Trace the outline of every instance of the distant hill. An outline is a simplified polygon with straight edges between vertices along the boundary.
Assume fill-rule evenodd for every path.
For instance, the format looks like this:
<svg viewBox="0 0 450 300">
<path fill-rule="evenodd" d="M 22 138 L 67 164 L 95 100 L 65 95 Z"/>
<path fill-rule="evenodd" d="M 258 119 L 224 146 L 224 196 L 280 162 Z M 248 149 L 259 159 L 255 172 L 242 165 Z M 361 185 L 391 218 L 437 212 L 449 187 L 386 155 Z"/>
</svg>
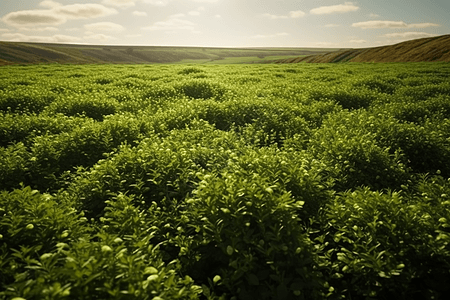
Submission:
<svg viewBox="0 0 450 300">
<path fill-rule="evenodd" d="M 340 50 L 338 49 L 304 48 L 215 48 L 193 47 L 169 47 L 147 46 L 112 46 L 90 45 L 54 44 L 13 42 L 0 42 L 0 65 L 19 64 L 54 63 L 89 64 L 93 63 L 97 64 L 102 63 L 130 63 L 134 64 L 153 63 L 173 63 L 186 61 L 193 62 L 206 62 L 223 61 L 224 59 L 238 57 L 249 57 L 249 63 L 253 60 L 258 61 L 264 58 L 273 57 L 273 59 L 302 56 L 325 53 Z"/>
<path fill-rule="evenodd" d="M 371 48 L 353 49 L 340 51 L 318 55 L 313 55 L 304 57 L 276 60 L 272 62 L 276 63 L 297 63 L 301 62 L 310 63 L 327 63 L 350 62 L 434 62 L 432 61 L 450 62 L 450 35 L 437 36 L 437 37 L 417 39 L 404 42 L 393 45 Z"/>
</svg>

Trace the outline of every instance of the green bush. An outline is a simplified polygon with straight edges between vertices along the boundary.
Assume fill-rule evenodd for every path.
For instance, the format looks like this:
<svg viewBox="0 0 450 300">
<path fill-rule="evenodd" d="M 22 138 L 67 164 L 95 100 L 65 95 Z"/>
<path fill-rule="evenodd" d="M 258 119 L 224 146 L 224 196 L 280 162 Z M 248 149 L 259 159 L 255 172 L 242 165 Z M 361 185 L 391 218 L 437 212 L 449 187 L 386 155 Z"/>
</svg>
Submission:
<svg viewBox="0 0 450 300">
<path fill-rule="evenodd" d="M 363 87 L 375 91 L 379 93 L 394 94 L 396 90 L 401 84 L 401 80 L 393 77 L 389 78 L 389 77 L 385 75 L 383 76 L 377 76 L 365 78 L 359 80 L 354 83 L 355 88 L 359 88 Z"/>
<path fill-rule="evenodd" d="M 403 124 L 392 122 L 386 122 L 376 127 L 379 143 L 393 149 L 399 149 L 404 156 L 407 166 L 411 168 L 413 172 L 422 173 L 430 173 L 435 174 L 440 171 L 444 176 L 450 176 L 450 167 L 447 162 L 450 160 L 450 145 L 447 132 L 432 125 L 428 124 L 423 124 L 426 126 L 421 126 L 407 123 Z"/>
<path fill-rule="evenodd" d="M 446 83 L 442 84 L 426 84 L 414 87 L 406 87 L 398 90 L 397 94 L 408 97 L 413 97 L 414 101 L 421 101 L 441 95 L 448 96 L 450 95 L 450 84 Z"/>
<path fill-rule="evenodd" d="M 27 183 L 29 179 L 28 174 L 29 174 L 30 162 L 31 155 L 23 143 L 18 143 L 9 146 L 5 148 L 0 146 L 0 190 L 11 190 L 19 187 L 21 183 Z"/>
<path fill-rule="evenodd" d="M 350 89 L 347 87 L 339 87 L 341 88 L 324 89 L 320 89 L 314 90 L 309 92 L 309 98 L 315 101 L 327 101 L 332 100 L 343 107 L 345 109 L 354 109 L 367 108 L 379 97 L 378 93 L 366 88 L 362 88 L 362 87 Z"/>
<path fill-rule="evenodd" d="M 447 194 L 439 194 L 448 191 L 449 184 L 442 178 L 437 178 L 430 182 L 425 182 L 418 190 L 440 188 L 437 192 L 424 193 L 411 196 L 396 192 L 385 194 L 364 189 L 345 193 L 337 197 L 325 208 L 321 222 L 324 226 L 315 240 L 328 260 L 329 283 L 335 287 L 335 297 L 389 299 L 397 298 L 406 299 L 443 299 L 448 292 L 448 287 L 444 283 L 450 279 L 449 267 L 450 261 L 448 220 L 450 213 Z"/>
<path fill-rule="evenodd" d="M 302 136 L 304 140 L 308 140 L 310 133 L 309 126 L 311 125 L 302 117 L 305 112 L 300 107 L 288 103 L 284 101 L 276 102 L 272 102 L 264 100 L 253 100 L 229 101 L 218 103 L 212 100 L 208 100 L 197 104 L 197 109 L 198 117 L 207 121 L 218 129 L 223 130 L 229 130 L 233 128 L 238 131 L 242 131 L 244 135 L 248 134 L 248 138 L 261 146 L 267 146 L 274 143 L 281 145 L 285 139 L 295 135 Z M 257 135 L 252 137 L 250 131 L 254 132 Z"/>
<path fill-rule="evenodd" d="M 193 74 L 203 73 L 205 72 L 204 70 L 197 67 L 186 67 L 179 71 L 178 70 L 178 74 L 182 75 L 186 75 Z"/>
<path fill-rule="evenodd" d="M 319 274 L 314 270 L 315 254 L 308 236 L 302 228 L 297 212 L 301 209 L 302 203 L 294 200 L 288 192 L 266 177 L 244 171 L 225 172 L 218 176 L 204 175 L 192 197 L 187 200 L 186 214 L 189 228 L 187 234 L 194 235 L 186 259 L 181 258 L 189 275 L 206 286 L 209 281 L 211 292 L 216 295 L 234 296 L 243 299 L 310 299 L 321 298 L 323 287 L 320 283 Z"/>
<path fill-rule="evenodd" d="M 442 119 L 450 117 L 450 97 L 445 95 L 434 97 L 426 100 L 418 102 L 414 101 L 413 97 L 402 98 L 401 100 L 395 102 L 388 105 L 385 109 L 389 111 L 394 117 L 401 121 L 408 122 L 413 122 L 417 124 L 422 124 L 428 119 Z"/>
<path fill-rule="evenodd" d="M 398 188 L 408 179 L 408 170 L 404 163 L 404 157 L 400 150 L 395 148 L 391 150 L 389 147 L 377 144 L 377 135 L 367 130 L 354 120 L 359 120 L 359 113 L 349 114 L 343 113 L 332 117 L 326 121 L 323 127 L 315 132 L 310 141 L 308 150 L 310 151 L 325 164 L 327 169 L 335 180 L 337 189 L 341 191 L 355 188 L 359 186 L 367 186 L 376 189 L 392 188 L 393 189 Z"/>
<path fill-rule="evenodd" d="M 112 152 L 122 144 L 127 144 L 134 145 L 140 140 L 145 129 L 142 123 L 134 122 L 125 116 L 115 116 L 106 120 L 102 123 L 98 123 L 86 120 L 83 127 L 78 127 L 69 132 L 65 132 L 54 135 L 41 135 L 33 139 L 26 156 L 28 160 L 27 169 L 25 169 L 27 176 L 26 184 L 43 191 L 56 189 L 60 188 L 63 180 L 60 176 L 63 172 L 75 170 L 78 167 L 89 167 L 93 165 L 107 154 Z"/>
<path fill-rule="evenodd" d="M 149 205 L 154 201 L 163 205 L 171 205 L 172 200 L 178 201 L 184 198 L 188 192 L 193 189 L 193 181 L 198 168 L 191 160 L 189 152 L 175 145 L 155 140 L 145 140 L 137 149 L 126 146 L 120 147 L 119 153 L 99 162 L 89 172 L 85 172 L 73 182 L 68 191 L 70 196 L 80 200 L 80 207 L 90 216 L 97 216 L 102 215 L 105 202 L 111 195 L 115 195 L 124 190 L 128 191 L 128 194 L 137 196 Z"/>
<path fill-rule="evenodd" d="M 28 113 L 39 113 L 43 111 L 46 107 L 56 100 L 56 96 L 52 92 L 47 92 L 37 88 L 33 89 L 27 89 L 23 89 L 3 91 L 0 91 L 0 111 L 11 113 L 12 112 L 27 114 Z"/>
<path fill-rule="evenodd" d="M 177 90 L 186 96 L 190 98 L 197 99 L 208 99 L 213 98 L 218 100 L 222 100 L 229 89 L 222 84 L 216 82 L 212 82 L 208 80 L 195 79 L 193 80 L 187 80 L 175 86 L 176 91 Z"/>
<path fill-rule="evenodd" d="M 290 193 L 293 199 L 302 203 L 302 209 L 296 213 L 301 217 L 302 222 L 307 223 L 310 218 L 315 216 L 320 208 L 329 200 L 333 193 L 329 190 L 333 187 L 333 180 L 330 180 L 329 175 L 326 170 L 326 165 L 304 152 L 292 151 L 293 150 L 281 151 L 273 146 L 272 148 L 250 149 L 235 156 L 230 157 L 225 168 L 226 172 L 246 172 L 249 174 L 258 174 L 266 179 L 270 182 L 276 183 L 280 188 L 285 190 Z"/>
<path fill-rule="evenodd" d="M 72 207 L 72 203 L 58 203 L 51 195 L 41 193 L 28 187 L 8 192 L 0 192 L 0 231 L 1 235 L 0 256 L 0 291 L 6 291 L 7 286 L 22 279 L 28 275 L 33 275 L 35 271 L 31 266 L 37 263 L 41 255 L 52 252 L 58 243 L 69 243 L 82 237 L 91 230 L 79 215 Z M 41 269 L 45 270 L 45 267 L 41 265 Z"/>
<path fill-rule="evenodd" d="M 85 116 L 100 121 L 107 115 L 115 114 L 117 111 L 118 104 L 116 100 L 106 98 L 102 95 L 95 96 L 89 97 L 80 97 L 80 95 L 72 95 L 71 97 L 67 96 L 64 98 L 50 105 L 46 111 L 46 113 L 50 115 L 56 113 L 61 113 L 67 116 Z"/>
<path fill-rule="evenodd" d="M 41 135 L 50 134 L 56 134 L 73 130 L 75 127 L 82 126 L 85 119 L 73 117 L 67 117 L 61 114 L 51 116 L 37 115 L 7 114 L 0 113 L 0 146 L 4 147 L 18 142 L 22 142 L 28 145 L 31 143 L 33 138 Z"/>
<path fill-rule="evenodd" d="M 7 257 L 1 263 L 11 267 L 5 270 L 14 270 L 14 274 L 3 273 L 0 296 L 19 297 L 29 299 L 152 299 L 165 297 L 171 299 L 198 299 L 198 294 L 202 291 L 201 287 L 195 285 L 190 277 L 180 275 L 179 264 L 175 261 L 167 263 L 163 261 L 158 247 L 152 240 L 151 226 L 144 226 L 145 215 L 132 208 L 128 197 L 121 195 L 109 206 L 107 217 L 115 217 L 105 219 L 102 228 L 87 235 L 82 229 L 86 230 L 87 226 L 78 228 L 86 222 L 74 215 L 73 209 L 47 201 L 43 202 L 41 197 L 33 196 L 37 193 L 26 189 L 18 197 L 21 202 L 15 210 L 15 217 L 1 222 L 2 226 L 13 224 L 6 232 L 12 232 L 13 237 L 20 236 L 20 251 L 15 251 L 7 246 L 15 246 L 8 234 L 5 238 L 8 243 L 1 247 L 3 257 Z M 140 217 L 142 227 L 134 227 L 134 235 L 118 235 L 117 228 L 118 222 L 125 226 L 136 216 Z M 29 206 L 23 205 L 32 197 L 36 200 Z M 9 278 L 20 272 L 18 277 Z M 36 220 L 36 214 L 43 220 Z M 7 248 L 10 252 L 5 254 Z"/>
</svg>

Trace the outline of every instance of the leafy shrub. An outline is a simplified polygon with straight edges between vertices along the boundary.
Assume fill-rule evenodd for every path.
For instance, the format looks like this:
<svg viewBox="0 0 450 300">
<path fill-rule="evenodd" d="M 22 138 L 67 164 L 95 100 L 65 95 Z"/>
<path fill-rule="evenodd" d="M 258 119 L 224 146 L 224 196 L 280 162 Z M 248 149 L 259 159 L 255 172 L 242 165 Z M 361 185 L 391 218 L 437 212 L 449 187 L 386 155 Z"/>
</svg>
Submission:
<svg viewBox="0 0 450 300">
<path fill-rule="evenodd" d="M 86 121 L 83 127 L 78 127 L 69 132 L 64 132 L 57 135 L 44 135 L 36 137 L 30 147 L 29 170 L 29 180 L 28 184 L 43 191 L 47 188 L 56 189 L 60 186 L 59 177 L 64 171 L 71 171 L 78 167 L 88 167 L 92 166 L 99 160 L 105 157 L 106 154 L 113 151 L 123 143 L 133 145 L 141 138 L 142 128 L 140 123 L 131 121 L 125 117 L 119 117 L 109 118 L 102 123 L 88 122 Z"/>
<path fill-rule="evenodd" d="M 407 123 L 401 122 L 389 116 L 389 112 L 375 114 L 359 112 L 359 113 L 350 115 L 346 118 L 337 119 L 334 121 L 342 126 L 349 131 L 353 128 L 359 128 L 360 131 L 371 135 L 378 146 L 390 149 L 390 153 L 394 155 L 397 151 L 401 151 L 402 161 L 411 171 L 418 173 L 436 173 L 439 169 L 443 175 L 448 176 L 450 170 L 445 162 L 450 157 L 447 138 L 449 137 L 445 128 L 441 128 L 438 124 L 443 123 L 437 121 L 431 122 L 426 120 L 422 126 L 411 123 Z"/>
<path fill-rule="evenodd" d="M 329 180 L 328 174 L 325 170 L 326 166 L 306 153 L 288 150 L 286 151 L 281 151 L 274 147 L 270 148 L 254 149 L 249 149 L 238 156 L 230 157 L 228 161 L 227 165 L 224 169 L 228 172 L 246 172 L 249 174 L 258 174 L 266 179 L 270 182 L 276 183 L 280 188 L 285 190 L 290 193 L 293 199 L 302 203 L 302 210 L 296 213 L 301 217 L 302 222 L 308 223 L 309 218 L 316 215 L 318 210 L 328 201 L 332 194 L 329 189 L 333 186 L 333 182 Z"/>
<path fill-rule="evenodd" d="M 100 96 L 101 97 L 86 97 L 72 96 L 72 98 L 67 97 L 56 102 L 47 109 L 47 114 L 57 113 L 61 113 L 68 116 L 85 116 L 99 121 L 103 120 L 104 116 L 109 115 L 116 113 L 118 104 L 117 101 L 110 99 L 106 99 Z"/>
<path fill-rule="evenodd" d="M 398 188 L 407 178 L 407 171 L 402 153 L 397 148 L 392 151 L 387 147 L 384 147 L 377 144 L 377 135 L 367 130 L 361 126 L 355 126 L 354 119 L 359 120 L 359 113 L 351 114 L 342 113 L 338 114 L 327 120 L 322 128 L 316 131 L 310 141 L 308 149 L 322 161 L 326 165 L 332 176 L 336 181 L 336 187 L 340 190 L 352 189 L 362 185 L 371 187 L 375 189 L 390 188 Z"/>
<path fill-rule="evenodd" d="M 242 170 L 233 172 L 225 172 L 218 176 L 205 175 L 194 192 L 194 196 L 186 201 L 188 205 L 186 213 L 194 240 L 190 250 L 194 252 L 195 262 L 190 257 L 183 262 L 187 265 L 187 271 L 194 279 L 205 283 L 219 280 L 216 285 L 211 287 L 216 295 L 225 295 L 238 297 L 242 299 L 266 299 L 270 298 L 287 299 L 300 295 L 306 299 L 320 298 L 322 288 L 318 275 L 313 268 L 315 256 L 308 237 L 302 229 L 297 216 L 297 211 L 301 209 L 301 202 L 295 201 L 290 194 L 263 176 Z"/>
<path fill-rule="evenodd" d="M 23 143 L 16 143 L 18 144 L 11 145 L 5 148 L 3 147 L 0 148 L 0 190 L 10 190 L 19 187 L 21 183 L 26 183 L 28 180 L 28 174 L 30 166 L 29 160 L 31 156 L 27 149 Z"/>
<path fill-rule="evenodd" d="M 95 83 L 103 85 L 112 83 L 114 80 L 111 78 L 100 77 L 95 79 L 94 80 Z"/>
<path fill-rule="evenodd" d="M 171 85 L 166 85 L 156 84 L 154 85 L 153 85 L 149 88 L 144 90 L 143 95 L 143 100 L 149 99 L 160 100 L 169 100 L 173 98 L 179 97 L 179 92 L 176 88 Z"/>
<path fill-rule="evenodd" d="M 144 79 L 139 77 L 139 75 L 131 76 L 131 75 L 124 78 L 115 82 L 116 83 L 113 84 L 121 89 L 118 90 L 114 92 L 129 92 L 129 90 L 147 88 L 149 85 L 148 81 Z"/>
<path fill-rule="evenodd" d="M 404 96 L 409 97 L 413 97 L 414 101 L 422 101 L 436 96 L 443 95 L 450 96 L 450 84 L 426 84 L 414 87 L 406 87 L 398 90 L 398 94 Z"/>
<path fill-rule="evenodd" d="M 6 114 L 0 113 L 0 146 L 7 146 L 14 143 L 23 142 L 27 145 L 31 143 L 33 138 L 40 135 L 51 134 L 56 134 L 70 131 L 76 127 L 81 126 L 84 122 L 83 118 L 67 117 L 63 115 L 46 116 L 42 115 L 30 115 Z"/>
<path fill-rule="evenodd" d="M 228 89 L 223 85 L 218 83 L 206 80 L 202 80 L 188 80 L 178 84 L 175 88 L 186 96 L 195 99 L 207 99 L 212 98 L 216 99 L 221 100 L 227 92 Z"/>
<path fill-rule="evenodd" d="M 68 243 L 75 241 L 89 232 L 89 228 L 72 207 L 70 203 L 58 203 L 51 195 L 41 193 L 28 187 L 8 192 L 0 192 L 0 231 L 1 235 L 0 258 L 0 290 L 5 291 L 7 286 L 27 274 L 33 275 L 33 269 L 29 268 L 31 264 L 35 264 L 44 253 L 52 252 L 58 243 Z"/>
<path fill-rule="evenodd" d="M 130 206 L 129 199 L 121 194 L 109 207 L 109 218 L 104 220 L 103 229 L 89 236 L 75 229 L 85 221 L 74 219 L 73 211 L 55 211 L 55 203 L 39 203 L 38 210 L 34 208 L 31 212 L 37 212 L 50 221 L 38 223 L 41 231 L 52 235 L 42 249 L 39 244 L 46 241 L 41 239 L 37 243 L 35 236 L 27 241 L 34 245 L 29 250 L 23 245 L 20 250 L 8 257 L 7 263 L 15 265 L 17 271 L 24 271 L 11 282 L 5 282 L 3 295 L 31 299 L 42 298 L 43 294 L 48 299 L 152 299 L 166 297 L 173 299 L 197 299 L 202 287 L 194 286 L 192 278 L 180 275 L 177 261 L 166 263 L 162 260 L 158 245 L 152 243 L 152 234 L 147 226 L 134 228 L 134 236 L 112 234 L 120 221 L 125 225 L 139 214 L 141 222 L 145 220 L 145 214 L 140 214 Z M 24 220 L 25 224 L 14 233 L 25 231 L 37 232 L 32 223 L 25 225 L 29 220 Z M 64 230 L 70 224 L 69 230 L 55 231 L 53 227 L 43 227 L 47 223 Z M 45 207 L 46 204 L 54 206 Z M 47 211 L 41 210 L 47 207 Z"/>
<path fill-rule="evenodd" d="M 399 102 L 391 103 L 384 108 L 389 111 L 394 117 L 401 121 L 409 122 L 413 122 L 417 124 L 422 124 L 428 119 L 442 119 L 450 117 L 450 96 L 441 95 L 436 97 L 430 98 L 424 101 L 419 102 L 415 102 L 413 97 L 403 98 Z"/>
<path fill-rule="evenodd" d="M 202 69 L 195 67 L 186 67 L 184 68 L 178 72 L 178 74 L 183 75 L 196 74 L 200 73 L 204 73 L 205 71 Z"/>
<path fill-rule="evenodd" d="M 39 89 L 21 89 L 13 91 L 6 91 L 0 92 L 0 111 L 8 112 L 27 113 L 39 113 L 43 111 L 45 107 L 51 104 L 57 98 L 50 92 L 45 92 Z"/>
<path fill-rule="evenodd" d="M 393 77 L 389 78 L 388 76 L 373 76 L 375 77 L 364 78 L 354 83 L 355 88 L 359 88 L 363 87 L 375 91 L 379 93 L 394 94 L 397 88 L 401 84 L 401 80 Z"/>
<path fill-rule="evenodd" d="M 377 128 L 380 143 L 392 148 L 401 150 L 407 162 L 407 166 L 411 168 L 414 172 L 423 173 L 431 173 L 435 174 L 439 170 L 445 176 L 450 176 L 450 169 L 447 163 L 450 158 L 450 151 L 449 147 L 448 134 L 444 131 L 429 125 L 421 126 L 413 124 L 386 123 L 378 125 Z"/>
<path fill-rule="evenodd" d="M 102 215 L 105 202 L 110 196 L 126 189 L 130 195 L 135 195 L 149 204 L 153 201 L 170 206 L 173 200 L 178 201 L 184 198 L 188 192 L 193 189 L 192 181 L 194 180 L 195 173 L 198 169 L 189 157 L 189 153 L 179 147 L 156 140 L 142 141 L 139 148 L 121 147 L 119 153 L 96 164 L 92 170 L 79 177 L 69 189 L 71 197 L 79 198 L 81 208 L 92 216 Z"/>
<path fill-rule="evenodd" d="M 263 100 L 257 100 L 229 101 L 218 103 L 215 101 L 210 100 L 198 104 L 198 109 L 196 109 L 199 118 L 206 120 L 220 130 L 229 130 L 233 127 L 241 131 L 240 127 L 247 128 L 242 131 L 250 130 L 260 136 L 247 136 L 255 141 L 258 140 L 261 146 L 273 143 L 282 144 L 284 139 L 294 136 L 296 134 L 302 136 L 306 141 L 309 136 L 309 125 L 302 117 L 304 111 L 299 107 L 290 104 L 286 102 L 277 102 L 275 103 Z"/>
<path fill-rule="evenodd" d="M 340 295 L 351 298 L 369 297 L 383 299 L 401 298 L 406 299 L 443 299 L 448 292 L 448 287 L 444 284 L 450 277 L 448 270 L 450 262 L 448 222 L 450 211 L 448 207 L 448 195 L 441 192 L 448 192 L 448 183 L 442 177 L 422 184 L 419 189 L 429 191 L 412 197 L 396 193 L 383 194 L 365 189 L 344 193 L 326 206 L 321 224 L 326 224 L 316 240 L 329 262 L 330 282 L 336 289 L 336 298 Z M 430 193 L 430 188 L 435 191 Z"/>
<path fill-rule="evenodd" d="M 368 108 L 373 101 L 377 99 L 378 95 L 377 93 L 365 88 L 355 88 L 351 89 L 345 88 L 332 88 L 334 89 L 325 90 L 323 89 L 310 91 L 309 97 L 313 100 L 323 101 L 329 100 L 333 100 L 344 108 L 347 109 L 351 109 Z"/>
</svg>

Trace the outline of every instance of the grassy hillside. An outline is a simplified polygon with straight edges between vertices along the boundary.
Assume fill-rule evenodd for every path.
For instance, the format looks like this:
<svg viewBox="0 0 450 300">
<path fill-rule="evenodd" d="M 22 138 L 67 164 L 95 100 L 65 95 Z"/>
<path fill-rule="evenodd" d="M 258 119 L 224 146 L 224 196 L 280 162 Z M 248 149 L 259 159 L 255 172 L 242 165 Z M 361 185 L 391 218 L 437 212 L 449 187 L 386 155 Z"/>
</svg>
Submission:
<svg viewBox="0 0 450 300">
<path fill-rule="evenodd" d="M 22 43 L 8 42 L 0 42 L 0 65 L 15 64 L 56 63 L 88 64 L 93 63 L 174 63 L 180 62 L 199 63 L 239 63 L 262 62 L 270 58 L 271 60 L 283 58 L 283 59 L 316 54 L 322 54 L 331 51 L 336 51 L 340 49 L 300 48 L 219 48 L 185 47 L 109 46 L 81 45 L 55 44 Z"/>
<path fill-rule="evenodd" d="M 357 62 L 422 62 L 435 61 L 450 62 L 450 34 L 436 37 L 412 40 L 393 45 L 372 48 L 352 49 L 316 55 L 279 60 L 275 61 L 277 63 L 296 63 L 300 62 L 313 63 Z"/>
</svg>

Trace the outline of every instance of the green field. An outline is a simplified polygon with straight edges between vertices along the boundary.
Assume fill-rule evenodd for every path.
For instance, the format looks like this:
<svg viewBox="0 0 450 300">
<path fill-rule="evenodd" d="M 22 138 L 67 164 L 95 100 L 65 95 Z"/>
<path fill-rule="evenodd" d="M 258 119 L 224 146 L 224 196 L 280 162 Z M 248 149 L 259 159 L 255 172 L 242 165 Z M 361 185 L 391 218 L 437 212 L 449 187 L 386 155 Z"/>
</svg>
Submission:
<svg viewBox="0 0 450 300">
<path fill-rule="evenodd" d="M 211 64 L 215 65 L 232 64 L 255 63 L 257 64 L 260 63 L 267 63 L 271 62 L 275 60 L 284 59 L 292 59 L 300 57 L 305 57 L 306 55 L 300 55 L 295 56 L 289 55 L 279 55 L 275 56 L 260 57 L 254 56 L 232 57 L 222 57 L 210 59 L 184 59 L 173 64 Z"/>
<path fill-rule="evenodd" d="M 337 51 L 341 49 L 317 48 L 224 48 L 202 47 L 138 46 L 113 46 L 58 44 L 28 43 L 4 42 L 0 41 L 0 65 L 23 64 L 47 64 L 51 63 L 66 64 L 133 64 L 200 63 L 211 62 L 215 64 L 244 63 L 256 61 L 263 62 L 269 60 L 295 58 Z"/>
<path fill-rule="evenodd" d="M 445 299 L 450 291 L 450 65 L 446 63 L 343 64 L 233 65 L 70 65 L 3 66 L 0 72 L 0 300 L 61 299 Z"/>
</svg>

